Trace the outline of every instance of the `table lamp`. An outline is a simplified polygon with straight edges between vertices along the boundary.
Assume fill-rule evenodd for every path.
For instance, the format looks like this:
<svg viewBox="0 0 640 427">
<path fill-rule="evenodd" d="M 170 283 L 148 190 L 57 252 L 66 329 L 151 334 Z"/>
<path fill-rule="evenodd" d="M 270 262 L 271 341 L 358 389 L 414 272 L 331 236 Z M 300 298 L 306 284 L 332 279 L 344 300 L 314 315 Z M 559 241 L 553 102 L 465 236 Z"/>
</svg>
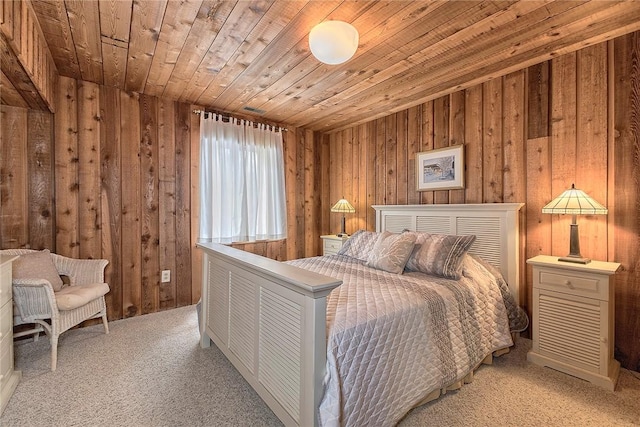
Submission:
<svg viewBox="0 0 640 427">
<path fill-rule="evenodd" d="M 331 212 L 342 213 L 341 232 L 337 236 L 339 237 L 348 236 L 345 230 L 345 213 L 355 213 L 355 208 L 345 199 L 341 199 L 331 208 Z"/>
<path fill-rule="evenodd" d="M 607 214 L 609 210 L 582 191 L 577 189 L 573 183 L 571 189 L 565 191 L 559 196 L 542 208 L 542 213 L 557 214 L 572 214 L 572 222 L 570 226 L 570 253 L 565 257 L 559 257 L 558 261 L 570 262 L 584 264 L 588 264 L 591 260 L 581 256 L 580 252 L 578 226 L 576 219 L 576 215 L 603 214 Z"/>
</svg>

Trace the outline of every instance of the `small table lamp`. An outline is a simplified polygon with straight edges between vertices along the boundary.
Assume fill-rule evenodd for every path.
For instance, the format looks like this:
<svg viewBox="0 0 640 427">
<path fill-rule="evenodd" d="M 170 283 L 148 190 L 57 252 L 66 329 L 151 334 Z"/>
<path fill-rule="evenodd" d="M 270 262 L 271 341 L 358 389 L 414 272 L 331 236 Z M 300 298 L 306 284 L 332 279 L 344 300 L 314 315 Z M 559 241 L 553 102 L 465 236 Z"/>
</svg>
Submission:
<svg viewBox="0 0 640 427">
<path fill-rule="evenodd" d="M 572 214 L 572 222 L 570 226 L 570 253 L 565 257 L 558 257 L 559 261 L 571 262 L 583 264 L 589 263 L 592 260 L 582 257 L 580 253 L 579 240 L 578 225 L 576 221 L 576 215 L 593 214 L 607 214 L 608 210 L 602 205 L 580 190 L 575 188 L 573 183 L 572 188 L 565 191 L 559 196 L 542 208 L 542 213 L 557 214 Z"/>
<path fill-rule="evenodd" d="M 355 213 L 355 208 L 345 199 L 341 199 L 331 208 L 331 212 L 342 213 L 342 225 L 341 232 L 337 236 L 339 237 L 348 236 L 345 230 L 345 213 Z"/>
</svg>

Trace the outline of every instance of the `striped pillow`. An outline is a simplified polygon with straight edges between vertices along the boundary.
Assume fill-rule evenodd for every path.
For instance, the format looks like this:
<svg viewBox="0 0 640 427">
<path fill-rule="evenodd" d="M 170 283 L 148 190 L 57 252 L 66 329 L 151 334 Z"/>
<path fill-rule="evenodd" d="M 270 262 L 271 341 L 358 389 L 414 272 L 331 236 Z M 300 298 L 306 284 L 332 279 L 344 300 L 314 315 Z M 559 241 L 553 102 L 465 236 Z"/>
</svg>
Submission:
<svg viewBox="0 0 640 427">
<path fill-rule="evenodd" d="M 404 268 L 408 271 L 415 271 L 457 280 L 461 277 L 460 267 L 463 257 L 476 239 L 475 235 L 460 236 L 456 235 L 434 234 L 419 232 L 406 232 L 406 234 L 411 234 L 415 235 L 415 246 Z"/>
</svg>

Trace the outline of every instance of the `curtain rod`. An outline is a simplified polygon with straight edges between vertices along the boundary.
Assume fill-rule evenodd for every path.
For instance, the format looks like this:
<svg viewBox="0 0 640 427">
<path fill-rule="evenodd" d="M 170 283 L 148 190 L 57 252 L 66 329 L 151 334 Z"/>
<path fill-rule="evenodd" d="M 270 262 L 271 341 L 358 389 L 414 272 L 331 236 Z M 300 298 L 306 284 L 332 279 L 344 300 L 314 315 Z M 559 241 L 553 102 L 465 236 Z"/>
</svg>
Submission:
<svg viewBox="0 0 640 427">
<path fill-rule="evenodd" d="M 225 118 L 229 119 L 234 118 L 238 119 L 239 120 L 244 120 L 249 121 L 256 124 L 261 124 L 269 126 L 276 128 L 276 127 L 282 131 L 284 131 L 288 132 L 288 129 L 281 126 L 271 124 L 257 121 L 248 119 L 239 119 L 228 114 L 218 113 L 220 112 L 201 110 L 197 109 L 192 111 L 192 113 L 199 115 L 203 113 L 207 113 L 219 115 L 224 119 Z"/>
</svg>

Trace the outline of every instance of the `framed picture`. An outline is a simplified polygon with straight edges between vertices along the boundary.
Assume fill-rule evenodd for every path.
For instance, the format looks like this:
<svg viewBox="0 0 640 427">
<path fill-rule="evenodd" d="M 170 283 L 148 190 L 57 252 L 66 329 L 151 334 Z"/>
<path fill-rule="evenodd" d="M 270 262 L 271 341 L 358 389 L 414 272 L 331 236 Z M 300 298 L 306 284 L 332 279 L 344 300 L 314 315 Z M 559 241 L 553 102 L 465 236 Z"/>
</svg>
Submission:
<svg viewBox="0 0 640 427">
<path fill-rule="evenodd" d="M 451 189 L 460 189 L 464 188 L 464 145 L 458 145 L 456 146 L 422 152 L 416 154 L 416 163 L 417 191 L 427 191 Z"/>
</svg>

